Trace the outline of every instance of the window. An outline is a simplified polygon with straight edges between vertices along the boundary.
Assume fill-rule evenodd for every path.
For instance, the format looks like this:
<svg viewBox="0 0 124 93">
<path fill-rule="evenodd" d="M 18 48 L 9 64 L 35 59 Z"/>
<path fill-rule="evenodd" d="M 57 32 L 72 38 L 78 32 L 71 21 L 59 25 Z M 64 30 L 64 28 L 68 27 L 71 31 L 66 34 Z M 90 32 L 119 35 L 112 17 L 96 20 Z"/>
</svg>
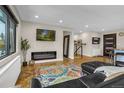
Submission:
<svg viewBox="0 0 124 93">
<path fill-rule="evenodd" d="M 0 57 L 5 57 L 3 56 L 7 55 L 7 28 L 6 30 L 7 26 L 7 16 L 0 8 Z"/>
<path fill-rule="evenodd" d="M 12 13 L 10 16 L 10 12 L 6 11 L 6 9 L 4 7 L 0 6 L 0 59 L 5 58 L 7 56 L 11 55 L 11 54 L 16 52 L 16 22 L 13 20 L 12 15 Z"/>
</svg>

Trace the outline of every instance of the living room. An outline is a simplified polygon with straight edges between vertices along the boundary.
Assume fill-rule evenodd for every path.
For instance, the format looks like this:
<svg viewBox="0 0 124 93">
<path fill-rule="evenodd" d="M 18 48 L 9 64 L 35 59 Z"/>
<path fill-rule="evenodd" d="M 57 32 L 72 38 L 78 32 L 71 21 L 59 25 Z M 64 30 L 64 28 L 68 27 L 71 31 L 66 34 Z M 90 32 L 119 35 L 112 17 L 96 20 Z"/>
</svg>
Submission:
<svg viewBox="0 0 124 93">
<path fill-rule="evenodd" d="M 89 5 L 85 6 L 81 5 L 73 6 L 66 5 L 62 6 L 46 5 L 47 6 L 37 5 L 0 5 L 0 29 L 1 36 L 0 46 L 1 50 L 0 51 L 0 87 L 4 87 L 31 88 L 42 88 L 46 87 L 51 88 L 53 87 L 58 88 L 84 88 L 89 87 L 93 88 L 108 87 L 119 87 L 123 88 L 124 86 L 122 83 L 124 80 L 119 78 L 124 78 L 123 72 L 124 72 L 123 64 L 124 60 L 124 55 L 123 57 L 124 49 L 123 43 L 124 37 L 123 18 L 124 14 L 119 11 L 123 11 L 124 6 L 95 6 Z M 118 79 L 119 85 L 113 80 Z M 11 77 L 8 79 L 5 77 Z M 108 83 L 105 85 L 106 81 Z"/>
</svg>

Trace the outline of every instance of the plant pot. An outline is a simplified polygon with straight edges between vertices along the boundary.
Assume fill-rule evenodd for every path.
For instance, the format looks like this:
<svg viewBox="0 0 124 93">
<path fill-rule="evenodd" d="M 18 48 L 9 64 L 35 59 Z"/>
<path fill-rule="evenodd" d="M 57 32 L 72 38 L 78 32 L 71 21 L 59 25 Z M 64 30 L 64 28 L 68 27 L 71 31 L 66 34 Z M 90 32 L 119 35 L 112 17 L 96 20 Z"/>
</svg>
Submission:
<svg viewBox="0 0 124 93">
<path fill-rule="evenodd" d="M 23 66 L 27 66 L 27 62 L 23 62 Z"/>
</svg>

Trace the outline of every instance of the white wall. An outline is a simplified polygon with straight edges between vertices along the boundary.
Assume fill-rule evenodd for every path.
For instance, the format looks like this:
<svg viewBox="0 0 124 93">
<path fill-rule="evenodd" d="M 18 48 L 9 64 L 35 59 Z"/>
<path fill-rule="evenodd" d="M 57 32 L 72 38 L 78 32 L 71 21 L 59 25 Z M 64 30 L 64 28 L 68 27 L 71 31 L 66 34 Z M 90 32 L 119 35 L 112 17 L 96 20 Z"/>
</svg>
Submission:
<svg viewBox="0 0 124 93">
<path fill-rule="evenodd" d="M 96 56 L 101 54 L 100 44 L 95 44 L 97 45 L 92 44 L 92 37 L 101 37 L 101 34 L 96 32 L 82 32 L 84 33 L 76 34 L 74 37 L 75 40 L 81 39 L 82 41 L 82 43 L 86 43 L 87 44 L 83 46 L 83 55 L 90 56 Z M 101 43 L 101 42 L 100 41 L 100 43 Z M 80 53 L 80 52 L 79 51 L 79 53 Z"/>
<path fill-rule="evenodd" d="M 27 59 L 28 61 L 31 60 L 31 52 L 50 51 L 57 51 L 57 59 L 56 59 L 37 61 L 39 63 L 53 61 L 57 61 L 61 60 L 62 62 L 63 58 L 63 31 L 66 29 L 59 27 L 57 27 L 49 25 L 41 24 L 37 23 L 25 22 L 23 20 L 22 25 L 22 36 L 23 38 L 27 38 L 28 39 L 31 46 L 31 47 L 28 51 L 27 55 Z M 36 29 L 40 28 L 38 29 L 44 29 L 55 30 L 56 32 L 56 40 L 54 41 L 36 41 Z"/>
<path fill-rule="evenodd" d="M 10 87 L 14 87 L 19 75 L 21 71 L 21 64 L 20 60 L 21 62 L 21 58 L 22 57 L 18 56 L 16 57 L 11 61 L 3 67 L 0 69 L 0 88 L 3 87 L 5 88 Z"/>
<path fill-rule="evenodd" d="M 82 42 L 87 44 L 88 45 L 84 46 L 83 50 L 85 51 L 83 51 L 84 55 L 89 56 L 103 55 L 103 35 L 107 34 L 111 34 L 116 33 L 117 35 L 117 49 L 124 49 L 124 36 L 119 36 L 119 34 L 120 32 L 124 32 L 123 30 L 118 31 L 111 31 L 99 33 L 93 32 L 86 32 L 79 34 L 74 35 L 74 38 L 75 40 L 82 39 Z M 99 45 L 93 45 L 92 42 L 92 37 L 100 37 L 101 38 L 100 43 Z"/>
<path fill-rule="evenodd" d="M 64 31 L 64 36 L 69 35 L 70 35 L 69 50 L 69 58 L 74 59 L 74 36 L 73 32 L 68 31 Z"/>
</svg>

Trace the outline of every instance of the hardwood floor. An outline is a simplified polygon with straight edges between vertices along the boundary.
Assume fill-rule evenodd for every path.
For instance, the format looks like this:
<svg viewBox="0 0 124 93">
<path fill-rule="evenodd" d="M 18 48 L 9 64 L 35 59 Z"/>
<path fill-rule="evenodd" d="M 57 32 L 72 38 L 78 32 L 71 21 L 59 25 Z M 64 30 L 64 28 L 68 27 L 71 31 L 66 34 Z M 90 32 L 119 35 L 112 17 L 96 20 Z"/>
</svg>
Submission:
<svg viewBox="0 0 124 93">
<path fill-rule="evenodd" d="M 68 58 L 64 58 L 64 60 L 63 61 L 59 61 L 47 63 L 43 63 L 39 64 L 29 65 L 25 67 L 22 67 L 22 70 L 18 79 L 16 83 L 16 86 L 19 87 L 26 88 L 30 87 L 31 81 L 32 78 L 38 75 L 38 74 L 34 72 L 38 71 L 38 69 L 42 66 L 46 66 L 59 65 L 63 65 L 61 64 L 67 65 L 74 64 L 79 66 L 83 63 L 91 61 L 100 61 L 105 62 L 109 62 L 111 61 L 107 58 L 103 57 L 90 57 L 82 56 L 84 57 L 79 56 L 75 56 L 74 60 Z"/>
</svg>

